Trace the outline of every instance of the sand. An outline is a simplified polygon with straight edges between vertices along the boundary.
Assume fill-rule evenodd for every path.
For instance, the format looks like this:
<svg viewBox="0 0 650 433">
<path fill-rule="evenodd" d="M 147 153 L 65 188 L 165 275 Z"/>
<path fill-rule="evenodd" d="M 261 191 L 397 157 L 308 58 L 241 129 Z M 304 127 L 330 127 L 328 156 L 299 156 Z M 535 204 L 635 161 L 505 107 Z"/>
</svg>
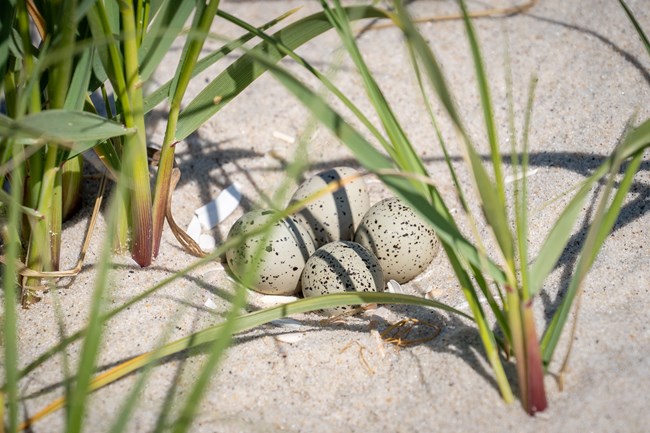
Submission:
<svg viewBox="0 0 650 433">
<path fill-rule="evenodd" d="M 507 406 L 501 399 L 474 325 L 458 318 L 432 309 L 383 306 L 359 316 L 328 324 L 315 314 L 300 315 L 281 326 L 269 325 L 238 335 L 215 374 L 191 430 L 195 432 L 458 431 L 554 431 L 639 432 L 647 430 L 650 380 L 650 282 L 650 179 L 647 155 L 616 225 L 585 282 L 581 308 L 563 392 L 552 375 L 545 377 L 550 408 L 533 419 L 524 413 L 518 401 Z M 539 77 L 530 140 L 530 243 L 533 256 L 571 195 L 571 187 L 586 177 L 614 147 L 632 115 L 643 121 L 650 116 L 650 58 L 618 2 L 544 0 L 522 15 L 477 20 L 475 24 L 485 56 L 504 155 L 510 152 L 504 72 L 505 37 L 508 41 L 517 128 L 521 128 L 531 74 Z M 236 181 L 244 196 L 240 207 L 213 232 L 219 243 L 237 217 L 274 194 L 285 176 L 282 160 L 293 160 L 295 147 L 284 136 L 297 138 L 307 129 L 309 115 L 271 76 L 264 76 L 177 147 L 177 160 L 183 175 L 172 205 L 179 224 L 188 224 L 194 211 Z M 222 321 L 232 290 L 222 265 L 215 261 L 168 285 L 105 324 L 99 364 L 100 371 L 155 347 L 161 337 L 179 338 Z M 366 59 L 452 210 L 460 211 L 398 31 L 392 28 L 363 32 L 358 41 Z M 19 311 L 20 363 L 24 366 L 58 341 L 62 332 L 69 334 L 85 326 L 96 275 L 96 264 L 106 236 L 102 214 L 81 275 L 51 292 L 29 310 Z M 487 153 L 482 116 L 467 43 L 461 22 L 426 22 L 419 27 L 432 45 L 452 86 L 461 112 L 482 153 Z M 204 350 L 170 357 L 153 369 L 125 432 L 152 431 L 162 412 L 170 422 L 187 395 L 206 357 Z M 115 257 L 116 269 L 110 276 L 108 308 L 117 307 L 196 260 L 182 250 L 166 228 L 160 254 L 152 266 L 142 270 L 128 257 Z M 64 392 L 63 357 L 55 356 L 20 382 L 24 414 L 32 414 Z M 429 296 L 467 311 L 466 303 L 442 254 L 423 274 L 404 287 L 409 293 Z M 85 431 L 105 432 L 140 375 L 133 374 L 94 393 L 89 401 Z M 585 234 L 579 226 L 573 239 L 535 304 L 538 331 L 542 329 L 559 302 Z M 358 166 L 348 150 L 326 131 L 319 129 L 309 137 L 309 168 L 305 176 L 334 165 Z M 74 265 L 97 189 L 96 180 L 89 180 L 80 213 L 65 225 L 63 267 Z M 258 25 L 303 2 L 285 1 L 222 1 L 223 8 Z M 430 340 L 403 348 L 378 340 L 377 332 L 407 317 L 430 324 L 417 334 Z M 327 71 L 339 56 L 336 36 L 329 32 L 298 51 L 316 66 Z M 368 114 L 371 109 L 349 61 L 345 58 L 334 80 Z M 417 1 L 408 7 L 416 17 L 457 11 L 452 1 Z M 466 191 L 471 188 L 453 132 L 445 120 L 443 130 Z M 33 426 L 34 433 L 64 431 L 64 410 Z M 149 117 L 151 143 L 160 144 L 164 130 L 165 107 Z M 650 32 L 650 17 L 644 0 L 628 1 L 642 25 Z M 173 74 L 180 49 L 176 47 L 154 80 L 162 82 Z M 376 179 L 367 178 L 373 203 L 391 194 Z M 570 337 L 566 332 L 549 371 L 557 374 Z M 66 350 L 67 367 L 74 368 L 82 349 L 77 343 Z M 251 311 L 266 305 L 263 297 L 251 292 L 246 309 Z M 190 86 L 194 95 L 218 70 L 206 72 Z M 300 68 L 285 60 L 282 64 L 314 84 Z M 300 17 L 318 9 L 318 2 L 306 2 Z M 224 34 L 237 35 L 231 27 L 214 27 Z M 514 384 L 515 365 L 505 364 Z M 470 2 L 471 9 L 485 8 L 482 2 Z M 489 231 L 481 226 L 481 234 L 489 239 Z M 586 201 L 586 215 L 594 202 Z"/>
</svg>

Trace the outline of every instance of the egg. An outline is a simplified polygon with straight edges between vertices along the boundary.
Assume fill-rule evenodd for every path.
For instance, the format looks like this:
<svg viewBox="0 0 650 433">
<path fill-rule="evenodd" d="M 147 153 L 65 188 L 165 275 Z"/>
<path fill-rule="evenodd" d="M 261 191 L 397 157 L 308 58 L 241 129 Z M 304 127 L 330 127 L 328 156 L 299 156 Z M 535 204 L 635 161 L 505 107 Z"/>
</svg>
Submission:
<svg viewBox="0 0 650 433">
<path fill-rule="evenodd" d="M 300 292 L 300 277 L 306 262 L 316 249 L 312 239 L 306 228 L 295 217 L 287 217 L 272 225 L 266 238 L 264 233 L 258 234 L 248 238 L 242 243 L 227 250 L 226 255 L 227 262 L 233 274 L 241 280 L 245 276 L 254 275 L 250 282 L 251 288 L 261 293 L 276 295 L 292 295 Z M 274 217 L 276 211 L 264 210 L 255 210 L 245 214 L 237 220 L 228 233 L 228 239 L 250 232 L 266 224 Z M 261 254 L 254 264 L 255 253 L 263 242 Z"/>
<path fill-rule="evenodd" d="M 296 216 L 309 230 L 318 247 L 322 246 L 329 242 L 340 240 L 352 240 L 355 231 L 363 216 L 369 208 L 370 203 L 366 185 L 362 178 L 358 178 L 336 190 L 308 203 Z M 290 205 L 303 200 L 320 190 L 324 189 L 329 183 L 360 174 L 350 167 L 337 167 L 319 173 L 302 183 L 297 189 L 291 199 Z"/>
<path fill-rule="evenodd" d="M 428 224 L 424 221 L 407 205 L 397 198 L 389 198 L 381 201 L 371 207 L 363 218 L 356 232 L 354 240 L 372 252 L 377 258 L 383 270 L 385 279 L 404 283 L 412 279 L 420 273 L 429 265 L 440 249 L 439 243 L 433 231 Z"/>
<path fill-rule="evenodd" d="M 335 241 L 321 247 L 308 259 L 301 277 L 303 296 L 308 297 L 320 296 L 328 294 L 354 291 L 363 292 L 379 292 L 384 290 L 384 278 L 381 266 L 375 256 L 359 244 L 351 241 Z M 350 306 L 327 308 L 322 311 L 328 314 L 336 314 L 356 307 Z"/>
</svg>

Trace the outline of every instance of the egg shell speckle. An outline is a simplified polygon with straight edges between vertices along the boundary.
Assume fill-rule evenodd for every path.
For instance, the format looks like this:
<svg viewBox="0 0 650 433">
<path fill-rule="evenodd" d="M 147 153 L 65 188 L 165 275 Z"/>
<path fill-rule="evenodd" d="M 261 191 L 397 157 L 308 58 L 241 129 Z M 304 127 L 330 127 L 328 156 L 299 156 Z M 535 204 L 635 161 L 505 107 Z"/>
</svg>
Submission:
<svg viewBox="0 0 650 433">
<path fill-rule="evenodd" d="M 306 228 L 296 219 L 292 217 L 288 217 L 273 225 L 266 240 L 263 233 L 249 238 L 242 244 L 229 249 L 226 253 L 227 262 L 232 272 L 241 280 L 245 274 L 253 273 L 254 277 L 250 284 L 252 289 L 264 294 L 281 295 L 293 295 L 300 292 L 300 277 L 305 264 L 308 259 L 315 251 L 315 246 L 311 237 Z M 245 214 L 235 222 L 228 235 L 229 239 L 256 229 L 267 223 L 274 216 L 274 211 L 255 210 Z M 258 262 L 253 264 L 254 255 L 262 242 L 265 243 Z"/>
<path fill-rule="evenodd" d="M 329 294 L 355 291 L 366 292 L 384 291 L 384 278 L 381 266 L 373 254 L 357 243 L 349 241 L 337 241 L 327 244 L 317 250 L 309 259 L 306 264 L 301 278 L 303 296 L 308 297 L 319 296 Z M 354 308 L 353 306 L 341 306 L 322 310 L 328 314 L 336 314 Z"/>
<path fill-rule="evenodd" d="M 381 264 L 386 280 L 394 280 L 400 283 L 404 283 L 412 279 L 419 274 L 428 266 L 439 251 L 439 243 L 432 229 L 408 206 L 397 198 L 389 198 L 383 200 L 371 207 L 364 217 L 358 228 L 354 239 L 374 254 Z"/>
<path fill-rule="evenodd" d="M 359 177 L 336 191 L 325 195 L 307 204 L 296 216 L 310 231 L 317 246 L 322 246 L 329 242 L 340 240 L 352 240 L 355 231 L 370 206 L 369 196 L 364 180 Z M 348 167 L 336 167 L 317 174 L 302 183 L 291 198 L 291 204 L 307 198 L 316 192 L 323 189 L 329 183 L 360 174 L 355 170 Z"/>
</svg>

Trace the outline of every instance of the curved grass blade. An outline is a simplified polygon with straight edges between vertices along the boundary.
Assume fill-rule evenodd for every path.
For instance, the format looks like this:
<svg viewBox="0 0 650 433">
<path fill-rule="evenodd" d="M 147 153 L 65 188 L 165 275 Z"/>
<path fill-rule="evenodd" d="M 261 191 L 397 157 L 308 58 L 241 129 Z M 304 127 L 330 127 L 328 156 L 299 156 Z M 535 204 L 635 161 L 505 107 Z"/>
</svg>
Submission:
<svg viewBox="0 0 650 433">
<path fill-rule="evenodd" d="M 138 54 L 140 69 L 140 77 L 143 82 L 147 81 L 158 66 L 168 51 L 174 41 L 181 32 L 186 21 L 193 10 L 196 3 L 194 0 L 182 0 L 178 1 L 166 0 L 161 4 L 159 9 L 144 35 L 142 42 L 138 50 Z"/>
<path fill-rule="evenodd" d="M 349 292 L 344 294 L 334 294 L 305 299 L 236 317 L 230 321 L 232 333 L 238 333 L 291 315 L 339 306 L 369 303 L 412 305 L 435 308 L 462 316 L 472 321 L 471 316 L 439 302 L 409 295 L 385 293 L 355 292 Z M 153 351 L 135 357 L 94 377 L 89 385 L 89 393 L 114 382 L 130 373 L 173 354 L 214 342 L 223 333 L 224 323 L 222 323 L 198 332 L 163 346 Z M 67 403 L 63 397 L 52 402 L 46 407 L 32 416 L 29 420 L 21 425 L 19 429 L 25 429 L 32 425 L 39 420 L 61 408 Z"/>
<path fill-rule="evenodd" d="M 194 77 L 211 66 L 231 52 L 240 47 L 256 35 L 252 32 L 248 32 L 239 38 L 226 44 L 218 50 L 207 55 L 198 61 L 192 72 L 192 77 Z M 173 79 L 171 79 L 144 98 L 144 112 L 147 113 L 169 96 Z M 296 12 L 300 8 L 295 8 L 268 22 L 258 28 L 261 31 L 266 30 Z M 216 15 L 231 20 L 235 18 L 223 11 L 219 10 Z"/>
<path fill-rule="evenodd" d="M 178 122 L 175 140 L 181 140 L 185 138 L 197 129 L 268 69 L 255 60 L 255 55 L 263 55 L 271 64 L 275 63 L 285 56 L 278 48 L 266 41 L 263 41 L 246 54 L 239 58 L 217 77 L 187 105 L 181 114 Z M 333 27 L 322 12 L 308 16 L 287 26 L 281 30 L 273 34 L 274 38 L 280 41 L 292 50 Z M 373 7 L 359 6 L 346 8 L 346 12 L 355 19 L 370 18 L 384 18 L 386 13 Z"/>
<path fill-rule="evenodd" d="M 628 134 L 622 145 L 603 162 L 590 177 L 586 179 L 581 187 L 563 211 L 547 237 L 535 260 L 530 267 L 529 278 L 529 290 L 532 298 L 541 288 L 544 281 L 548 275 L 554 268 L 569 240 L 578 215 L 582 209 L 582 205 L 595 183 L 599 181 L 608 171 L 617 158 L 624 160 L 650 145 L 650 120 L 648 120 Z"/>
<path fill-rule="evenodd" d="M 375 149 L 352 127 L 347 123 L 321 98 L 280 67 L 267 61 L 265 57 L 257 55 L 256 60 L 264 64 L 274 76 L 308 108 L 314 115 L 319 120 L 346 144 L 364 167 L 377 174 L 386 185 L 406 201 L 432 225 L 443 244 L 475 315 L 490 361 L 494 368 L 505 401 L 513 401 L 513 396 L 500 360 L 493 335 L 487 324 L 469 277 L 465 271 L 458 255 L 478 267 L 485 265 L 485 259 L 460 233 L 453 223 L 413 187 L 412 183 L 406 180 L 404 176 L 390 174 L 386 171 L 391 165 L 390 161 Z M 487 267 L 496 280 L 503 282 L 504 277 L 500 270 L 490 262 Z"/>
<path fill-rule="evenodd" d="M 315 116 L 320 121 L 346 144 L 364 167 L 370 171 L 378 174 L 383 181 L 400 196 L 413 205 L 414 209 L 430 223 L 442 241 L 454 247 L 468 261 L 478 267 L 485 265 L 484 260 L 474 246 L 464 238 L 455 226 L 430 203 L 418 193 L 413 191 L 412 184 L 402 176 L 388 173 L 394 173 L 392 164 L 385 156 L 378 151 L 358 132 L 352 127 L 321 98 L 284 70 L 266 61 L 265 57 L 255 54 L 257 61 L 264 63 L 266 68 L 302 102 L 310 109 Z M 505 282 L 504 276 L 501 270 L 490 262 L 487 266 L 491 276 L 500 283 Z"/>
<path fill-rule="evenodd" d="M 475 182 L 480 195 L 485 218 L 492 228 L 501 251 L 510 268 L 514 265 L 514 250 L 513 237 L 510 231 L 506 214 L 505 191 L 502 169 L 502 163 L 488 82 L 479 45 L 464 2 L 461 0 L 460 3 L 467 36 L 470 44 L 483 111 L 494 173 L 494 184 L 490 179 L 475 149 L 469 140 L 465 141 Z"/>
<path fill-rule="evenodd" d="M 86 47 L 83 51 L 75 66 L 67 93 L 64 108 L 71 110 L 81 110 L 84 106 L 92 73 L 92 65 L 94 61 L 94 56 L 95 50 L 90 47 Z"/>
<path fill-rule="evenodd" d="M 322 0 L 321 3 L 330 21 L 332 22 L 362 78 L 366 92 L 374 108 L 389 139 L 390 144 L 383 144 L 386 150 L 402 170 L 427 176 L 428 174 L 421 160 L 417 155 L 403 129 L 380 88 L 369 69 L 357 45 L 350 26 L 349 18 L 338 0 L 334 1 L 335 7 L 334 11 Z M 414 182 L 413 187 L 420 190 L 426 195 L 429 190 L 428 186 L 418 182 Z"/>
<path fill-rule="evenodd" d="M 389 153 L 392 152 L 392 148 L 386 139 L 355 104 L 342 92 L 336 87 L 326 75 L 321 73 L 316 69 L 305 59 L 296 54 L 295 52 L 278 40 L 238 18 L 220 11 L 221 16 L 229 21 L 266 41 L 275 46 L 285 54 L 289 56 L 299 64 L 304 67 L 311 73 L 349 109 L 354 114 Z"/>
<path fill-rule="evenodd" d="M 549 364 L 559 340 L 575 297 L 581 289 L 584 280 L 604 242 L 609 234 L 617 219 L 623 203 L 632 184 L 634 176 L 638 170 L 643 159 L 643 151 L 639 151 L 633 158 L 626 170 L 624 178 L 620 183 L 612 202 L 608 205 L 609 197 L 614 185 L 615 177 L 624 159 L 617 159 L 620 163 L 613 165 L 606 189 L 601 198 L 598 210 L 590 227 L 573 276 L 561 305 L 554 315 L 541 341 L 542 357 L 545 367 Z"/>
<path fill-rule="evenodd" d="M 105 294 L 109 285 L 111 264 L 112 244 L 113 236 L 117 222 L 119 207 L 115 205 L 121 201 L 120 196 L 124 194 L 126 189 L 125 174 L 118 181 L 117 191 L 113 199 L 113 203 L 108 207 L 107 228 L 105 240 L 98 262 L 98 267 L 88 314 L 88 321 L 83 333 L 83 340 L 81 350 L 81 356 L 74 377 L 75 381 L 69 392 L 67 403 L 66 431 L 73 433 L 81 431 L 83 424 L 88 392 L 91 386 L 91 380 L 95 367 L 101 344 L 104 324 L 107 318 L 102 312 L 106 303 Z"/>
</svg>

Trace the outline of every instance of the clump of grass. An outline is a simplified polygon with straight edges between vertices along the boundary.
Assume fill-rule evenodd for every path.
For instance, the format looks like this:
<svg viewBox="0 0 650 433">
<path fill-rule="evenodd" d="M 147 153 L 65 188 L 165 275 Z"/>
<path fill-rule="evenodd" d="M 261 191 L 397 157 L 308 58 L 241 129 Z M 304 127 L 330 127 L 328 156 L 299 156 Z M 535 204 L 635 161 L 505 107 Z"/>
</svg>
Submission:
<svg viewBox="0 0 650 433">
<path fill-rule="evenodd" d="M 175 13 L 157 15 L 147 2 L 137 2 L 133 11 L 128 4 L 109 11 L 100 3 L 92 3 L 88 10 L 97 26 L 93 26 L 92 44 L 119 99 L 136 103 L 131 112 L 121 104 L 112 121 L 77 110 L 39 112 L 42 94 L 38 79 L 24 75 L 32 57 L 21 60 L 22 72 L 9 68 L 9 48 L 0 44 L 6 102 L 13 107 L 16 115 L 0 117 L 5 170 L 11 182 L 10 193 L 2 193 L 7 213 L 4 276 L 5 384 L 0 395 L 6 402 L 8 432 L 25 428 L 54 410 L 67 407 L 67 429 L 80 432 L 88 393 L 174 353 L 202 345 L 210 346 L 209 355 L 172 426 L 175 432 L 187 431 L 212 374 L 233 334 L 291 314 L 360 303 L 407 304 L 435 308 L 461 315 L 475 322 L 504 401 L 514 401 L 512 386 L 504 372 L 503 359 L 514 357 L 518 374 L 519 399 L 530 415 L 547 408 L 543 378 L 585 277 L 616 219 L 646 149 L 650 144 L 650 119 L 631 129 L 603 164 L 582 182 L 554 224 L 534 260 L 530 260 L 527 242 L 527 132 L 532 118 L 535 80 L 531 81 L 524 131 L 518 147 L 512 146 L 510 154 L 515 170 L 521 173 L 511 202 L 507 201 L 500 141 L 496 131 L 488 79 L 485 72 L 478 39 L 463 3 L 459 2 L 473 58 L 490 151 L 490 162 L 484 165 L 465 127 L 437 59 L 401 4 L 392 13 L 369 7 L 343 8 L 337 0 L 322 3 L 324 12 L 301 19 L 273 36 L 219 10 L 218 15 L 246 29 L 247 36 L 198 61 L 199 41 L 207 36 L 206 15 L 214 16 L 218 3 L 212 2 L 196 12 L 193 27 L 199 36 L 190 35 L 175 78 L 144 98 L 133 65 L 137 64 L 141 81 L 146 78 L 180 29 Z M 245 279 L 238 287 L 226 321 L 134 358 L 92 378 L 103 324 L 165 285 L 218 256 L 244 238 L 230 239 L 215 251 L 114 310 L 106 311 L 103 300 L 109 268 L 108 251 L 101 258 L 88 328 L 65 339 L 19 372 L 14 285 L 19 273 L 21 214 L 34 223 L 29 229 L 38 233 L 40 224 L 51 224 L 38 207 L 26 203 L 22 193 L 32 145 L 45 153 L 69 143 L 69 156 L 91 147 L 109 162 L 109 168 L 120 180 L 108 223 L 117 226 L 126 219 L 124 211 L 141 200 L 154 207 L 152 219 L 136 210 L 131 217 L 140 220 L 144 231 L 139 233 L 134 254 L 143 265 L 155 254 L 157 233 L 163 226 L 159 210 L 170 191 L 165 179 L 171 175 L 174 142 L 187 136 L 264 71 L 269 71 L 351 150 L 361 164 L 416 210 L 435 229 L 471 310 L 470 316 L 433 300 L 388 293 L 349 293 L 312 298 L 243 315 L 238 314 L 246 296 Z M 471 214 L 466 193 L 456 181 L 456 195 L 473 222 L 483 220 L 489 226 L 497 249 L 492 260 L 484 250 L 485 238 L 473 242 L 464 236 L 365 62 L 349 25 L 352 19 L 387 17 L 403 32 L 423 98 L 430 104 L 427 87 L 432 88 L 457 132 L 483 214 Z M 135 192 L 129 168 L 143 170 L 141 116 L 169 94 L 174 102 L 185 90 L 188 79 L 254 35 L 263 41 L 234 62 L 183 109 L 172 103 L 171 125 L 165 134 L 162 163 L 153 201 Z M 73 342 L 85 339 L 74 386 L 70 392 L 19 426 L 18 380 Z M 300 44 L 331 28 L 336 30 L 363 81 L 363 85 L 380 121 L 379 127 L 322 74 L 293 51 Z M 604 185 L 565 297 L 539 339 L 531 306 L 568 242 L 584 202 L 599 181 Z M 382 153 L 330 106 L 327 97 L 317 94 L 276 63 L 287 54 L 312 72 L 335 97 L 339 98 L 386 152 Z M 50 126 L 68 120 L 96 122 L 100 131 L 90 137 L 83 135 L 81 128 L 51 133 Z M 121 48 L 110 25 L 120 13 L 123 21 L 143 16 L 145 24 L 129 27 Z M 87 45 L 67 34 L 62 51 L 82 56 Z M 246 235 L 253 237 L 299 208 L 300 204 L 280 212 L 265 226 Z M 452 178 L 457 179 L 445 142 L 440 140 Z M 126 405 L 117 417 L 116 432 L 131 412 Z M 47 119 L 48 128 L 32 127 L 34 119 Z M 28 12 L 19 5 L 15 15 L 24 21 Z M 57 69 L 62 76 L 71 75 L 69 65 Z M 499 333 L 493 332 L 488 314 L 494 316 Z M 31 50 L 27 35 L 22 33 L 25 51 Z M 163 2 L 160 11 L 171 11 L 171 2 Z M 107 64 L 123 57 L 122 68 Z M 429 119 L 434 126 L 440 123 L 429 109 Z M 51 249 L 40 241 L 48 261 Z M 149 48 L 142 54 L 132 51 L 139 46 Z M 512 222 L 507 215 L 508 207 L 514 209 Z M 165 17 L 148 25 L 149 17 Z M 147 37 L 146 29 L 155 29 L 152 39 Z M 487 298 L 487 312 L 479 299 Z M 80 87 L 83 95 L 91 81 Z M 615 184 L 623 167 L 623 177 Z"/>
</svg>

